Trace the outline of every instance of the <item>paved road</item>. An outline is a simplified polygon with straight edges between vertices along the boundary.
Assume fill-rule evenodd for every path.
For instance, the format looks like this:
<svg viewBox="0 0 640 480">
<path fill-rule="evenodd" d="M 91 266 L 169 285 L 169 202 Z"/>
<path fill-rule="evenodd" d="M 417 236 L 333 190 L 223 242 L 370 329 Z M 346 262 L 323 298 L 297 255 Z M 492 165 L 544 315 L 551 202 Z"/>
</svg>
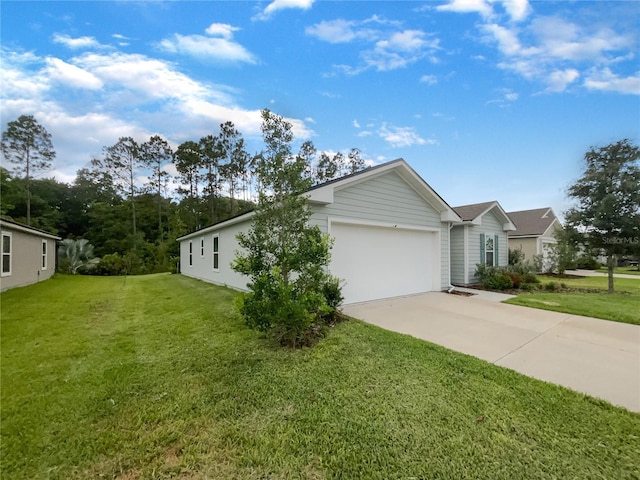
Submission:
<svg viewBox="0 0 640 480">
<path fill-rule="evenodd" d="M 583 270 L 577 269 L 579 270 L 567 270 L 565 273 L 572 275 L 591 277 L 593 276 L 598 277 L 605 277 L 609 274 L 605 272 L 599 272 L 591 270 Z M 614 273 L 614 278 L 618 278 L 635 279 L 640 281 L 640 275 L 624 274 Z"/>
<path fill-rule="evenodd" d="M 640 412 L 640 326 L 499 303 L 476 296 L 466 297 L 436 292 L 344 306 L 344 313 L 387 329 L 411 335 L 488 361 L 512 369 L 529 376 L 565 386 L 606 400 L 616 405 Z"/>
</svg>

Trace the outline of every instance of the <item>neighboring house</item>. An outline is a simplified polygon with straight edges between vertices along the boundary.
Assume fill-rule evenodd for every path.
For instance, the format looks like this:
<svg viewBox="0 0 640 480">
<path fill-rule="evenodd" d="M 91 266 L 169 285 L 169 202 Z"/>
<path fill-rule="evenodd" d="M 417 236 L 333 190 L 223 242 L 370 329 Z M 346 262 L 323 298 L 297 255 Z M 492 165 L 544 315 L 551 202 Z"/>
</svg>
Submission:
<svg viewBox="0 0 640 480">
<path fill-rule="evenodd" d="M 465 285 L 477 283 L 476 270 L 478 263 L 493 266 L 508 265 L 508 233 L 516 228 L 497 200 L 476 204 L 454 207 L 454 210 L 464 223 L 454 225 L 451 231 L 451 276 L 453 285 Z"/>
<path fill-rule="evenodd" d="M 438 290 L 450 289 L 449 240 L 450 225 L 461 220 L 446 202 L 401 158 L 315 187 L 306 192 L 313 213 L 310 222 L 335 239 L 329 268 L 332 274 L 344 280 L 343 293 L 346 303 L 351 303 Z M 237 217 L 212 225 L 179 238 L 181 274 L 246 291 L 248 279 L 232 270 L 230 266 L 239 247 L 236 237 L 238 233 L 249 229 L 254 212 L 249 212 Z"/>
<path fill-rule="evenodd" d="M 536 209 L 512 212 L 508 212 L 509 216 L 516 225 L 516 230 L 509 233 L 509 249 L 521 249 L 524 254 L 524 260 L 533 261 L 535 255 L 541 255 L 543 260 L 543 271 L 546 267 L 546 263 L 550 252 L 550 247 L 557 243 L 554 235 L 556 231 L 563 229 L 563 228 L 550 207 Z"/>
<path fill-rule="evenodd" d="M 27 285 L 48 279 L 55 273 L 57 249 L 57 242 L 61 238 L 47 232 L 11 221 L 0 219 L 2 265 L 1 263 L 0 290 L 4 291 L 11 288 Z"/>
</svg>

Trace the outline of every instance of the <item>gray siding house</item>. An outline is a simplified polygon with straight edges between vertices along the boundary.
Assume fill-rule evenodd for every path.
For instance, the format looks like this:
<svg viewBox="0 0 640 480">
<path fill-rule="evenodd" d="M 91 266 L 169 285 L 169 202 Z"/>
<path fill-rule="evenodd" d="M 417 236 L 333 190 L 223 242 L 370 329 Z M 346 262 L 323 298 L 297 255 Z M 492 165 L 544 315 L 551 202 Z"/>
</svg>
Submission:
<svg viewBox="0 0 640 480">
<path fill-rule="evenodd" d="M 484 264 L 493 266 L 508 265 L 508 232 L 513 231 L 516 227 L 497 201 L 487 202 L 456 207 L 453 208 L 463 222 L 452 227 L 451 234 L 451 280 L 454 285 L 466 285 L 477 283 L 476 270 L 478 264 Z"/>
<path fill-rule="evenodd" d="M 542 256 L 542 267 L 545 271 L 549 266 L 549 258 L 551 247 L 557 243 L 555 236 L 556 231 L 564 229 L 562 225 L 550 207 L 536 209 L 511 212 L 507 213 L 513 220 L 517 228 L 516 230 L 509 232 L 509 248 L 522 250 L 525 260 L 532 261 L 536 255 Z"/>
<path fill-rule="evenodd" d="M 1 246 L 2 260 L 0 282 L 0 292 L 11 288 L 28 285 L 49 279 L 55 273 L 56 263 L 57 242 L 61 238 L 49 233 L 8 220 L 0 220 Z"/>
<path fill-rule="evenodd" d="M 401 158 L 315 187 L 306 192 L 313 212 L 310 222 L 335 239 L 329 271 L 345 281 L 343 289 L 345 304 L 450 288 L 449 234 L 451 225 L 461 220 L 452 208 Z M 253 211 L 207 227 L 179 238 L 181 274 L 217 284 L 245 290 L 248 279 L 232 270 L 230 265 L 239 247 L 236 238 L 237 232 L 249 230 Z"/>
</svg>

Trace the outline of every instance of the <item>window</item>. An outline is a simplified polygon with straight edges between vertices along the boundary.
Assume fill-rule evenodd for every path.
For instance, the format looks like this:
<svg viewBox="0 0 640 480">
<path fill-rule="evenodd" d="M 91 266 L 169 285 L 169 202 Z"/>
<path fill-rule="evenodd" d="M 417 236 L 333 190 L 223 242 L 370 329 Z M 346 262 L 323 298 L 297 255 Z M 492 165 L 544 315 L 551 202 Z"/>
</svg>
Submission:
<svg viewBox="0 0 640 480">
<path fill-rule="evenodd" d="M 219 270 L 219 234 L 215 234 L 214 236 L 213 234 L 213 270 Z"/>
<path fill-rule="evenodd" d="M 485 249 L 485 264 L 489 266 L 494 266 L 494 239 L 489 235 L 486 236 Z"/>
<path fill-rule="evenodd" d="M 480 263 L 484 265 L 491 266 L 498 266 L 499 260 L 498 245 L 499 247 L 499 236 L 497 235 L 493 236 L 488 234 L 480 234 Z"/>
<path fill-rule="evenodd" d="M 2 233 L 2 267 L 1 276 L 7 276 L 11 275 L 12 259 L 12 238 L 11 233 Z"/>
<path fill-rule="evenodd" d="M 193 244 L 191 240 L 189 243 L 189 266 L 192 266 L 193 264 Z"/>
<path fill-rule="evenodd" d="M 203 237 L 200 242 L 200 254 L 201 258 L 204 258 L 205 252 L 205 245 L 204 247 L 205 242 L 204 237 Z"/>
<path fill-rule="evenodd" d="M 47 270 L 47 240 L 42 240 L 42 263 L 41 261 L 42 270 Z"/>
</svg>

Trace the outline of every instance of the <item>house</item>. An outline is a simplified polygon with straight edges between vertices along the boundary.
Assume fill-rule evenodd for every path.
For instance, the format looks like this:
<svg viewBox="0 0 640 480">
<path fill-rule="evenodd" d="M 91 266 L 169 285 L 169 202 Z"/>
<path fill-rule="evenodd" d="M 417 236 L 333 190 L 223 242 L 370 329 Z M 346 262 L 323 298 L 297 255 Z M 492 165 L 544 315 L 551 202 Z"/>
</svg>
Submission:
<svg viewBox="0 0 640 480">
<path fill-rule="evenodd" d="M 451 276 L 453 285 L 465 285 L 477 283 L 475 275 L 478 263 L 493 266 L 508 265 L 508 233 L 516 229 L 512 221 L 497 201 L 491 201 L 482 203 L 454 207 L 454 211 L 462 220 L 462 224 L 454 224 L 451 231 Z"/>
<path fill-rule="evenodd" d="M 28 285 L 48 279 L 55 273 L 57 253 L 56 242 L 61 238 L 47 232 L 11 221 L 2 219 L 0 220 L 2 263 L 0 281 L 0 290 L 4 291 L 11 288 Z"/>
<path fill-rule="evenodd" d="M 329 268 L 332 274 L 344 280 L 343 292 L 345 304 L 431 291 L 438 291 L 450 288 L 449 234 L 451 225 L 461 220 L 453 210 L 402 158 L 319 185 L 306 192 L 312 211 L 310 222 L 335 239 Z M 248 279 L 232 270 L 230 265 L 239 247 L 236 237 L 238 233 L 249 229 L 254 212 L 249 212 L 237 217 L 212 225 L 179 238 L 181 273 L 210 282 L 245 290 Z"/>
<path fill-rule="evenodd" d="M 524 260 L 533 261 L 535 255 L 541 255 L 543 260 L 543 271 L 550 252 L 550 247 L 557 243 L 554 235 L 556 231 L 563 229 L 561 224 L 550 207 L 536 209 L 512 212 L 508 212 L 509 216 L 516 225 L 516 230 L 509 232 L 509 249 L 521 249 L 524 254 Z"/>
</svg>

